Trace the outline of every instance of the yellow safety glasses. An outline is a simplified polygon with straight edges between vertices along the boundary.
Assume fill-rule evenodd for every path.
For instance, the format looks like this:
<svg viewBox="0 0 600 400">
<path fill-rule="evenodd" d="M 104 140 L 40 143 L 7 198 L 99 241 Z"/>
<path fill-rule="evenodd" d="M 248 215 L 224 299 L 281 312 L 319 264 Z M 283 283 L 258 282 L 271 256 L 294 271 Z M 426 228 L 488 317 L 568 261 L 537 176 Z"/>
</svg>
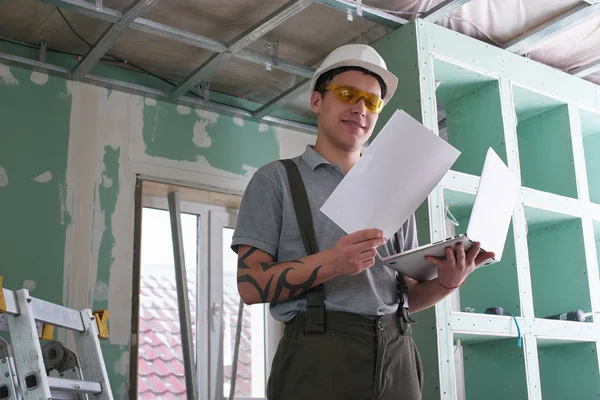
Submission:
<svg viewBox="0 0 600 400">
<path fill-rule="evenodd" d="M 356 104 L 362 99 L 364 99 L 364 103 L 367 110 L 373 113 L 380 113 L 384 106 L 383 100 L 377 95 L 349 86 L 340 86 L 332 85 L 325 88 L 326 91 L 331 91 L 337 99 L 346 104 Z"/>
</svg>

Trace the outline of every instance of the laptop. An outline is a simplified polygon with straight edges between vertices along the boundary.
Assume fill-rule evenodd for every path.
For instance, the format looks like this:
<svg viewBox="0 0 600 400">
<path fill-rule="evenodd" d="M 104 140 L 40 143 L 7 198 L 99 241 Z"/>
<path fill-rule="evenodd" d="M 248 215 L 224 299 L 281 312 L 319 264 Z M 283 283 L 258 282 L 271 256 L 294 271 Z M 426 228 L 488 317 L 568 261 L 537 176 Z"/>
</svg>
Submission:
<svg viewBox="0 0 600 400">
<path fill-rule="evenodd" d="M 503 162 L 497 154 L 490 148 L 487 152 L 472 211 L 466 233 L 460 234 L 398 254 L 382 258 L 383 264 L 417 281 L 431 280 L 437 277 L 438 267 L 426 260 L 425 256 L 445 257 L 445 249 L 449 246 L 455 249 L 458 243 L 462 243 L 466 253 L 478 240 L 481 244 L 481 252 L 491 251 L 495 253 L 495 257 L 486 261 L 480 267 L 498 263 L 501 259 L 517 196 L 520 186 L 519 181 Z"/>
</svg>

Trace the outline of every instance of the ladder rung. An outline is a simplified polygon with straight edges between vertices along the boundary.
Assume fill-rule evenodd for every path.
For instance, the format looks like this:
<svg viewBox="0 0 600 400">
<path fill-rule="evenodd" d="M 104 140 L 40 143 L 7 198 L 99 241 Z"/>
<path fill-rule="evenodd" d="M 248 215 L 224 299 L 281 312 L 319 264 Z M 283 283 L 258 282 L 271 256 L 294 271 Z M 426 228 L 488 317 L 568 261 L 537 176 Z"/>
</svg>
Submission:
<svg viewBox="0 0 600 400">
<path fill-rule="evenodd" d="M 72 392 L 92 394 L 97 394 L 102 392 L 102 385 L 98 382 L 86 381 L 62 378 L 48 377 L 48 383 L 51 390 L 55 390 Z"/>
<path fill-rule="evenodd" d="M 72 331 L 83 332 L 84 328 L 80 312 L 57 304 L 52 303 L 30 296 L 29 296 L 35 320 L 48 324 L 67 329 Z M 2 288 L 6 306 L 6 310 L 5 314 L 10 315 L 19 315 L 20 313 L 16 298 L 16 292 Z"/>
</svg>

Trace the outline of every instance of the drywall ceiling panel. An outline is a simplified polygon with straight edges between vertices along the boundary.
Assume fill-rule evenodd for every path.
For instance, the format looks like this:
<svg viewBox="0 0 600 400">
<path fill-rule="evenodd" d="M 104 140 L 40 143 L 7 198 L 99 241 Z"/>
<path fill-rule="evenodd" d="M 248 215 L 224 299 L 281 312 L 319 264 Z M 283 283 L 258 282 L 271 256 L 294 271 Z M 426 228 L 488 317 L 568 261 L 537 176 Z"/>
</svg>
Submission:
<svg viewBox="0 0 600 400">
<path fill-rule="evenodd" d="M 220 67 L 210 78 L 211 90 L 215 90 L 219 92 L 247 99 L 249 94 L 269 86 L 278 86 L 280 82 L 285 81 L 291 76 L 284 72 L 276 70 L 267 71 L 265 66 L 260 65 L 243 60 L 235 59 L 231 59 Z"/>
<path fill-rule="evenodd" d="M 336 9 L 314 2 L 310 7 L 294 16 L 268 33 L 249 47 L 257 51 L 264 52 L 266 42 L 277 40 L 279 45 L 279 58 L 310 66 L 320 62 L 331 50 L 346 43 L 359 41 L 364 42 L 364 37 L 370 38 L 372 43 L 387 32 L 384 27 L 379 27 L 375 24 L 362 18 L 354 17 L 352 22 L 348 20 L 346 14 Z"/>
<path fill-rule="evenodd" d="M 11 38 L 26 41 L 30 41 L 32 33 L 54 12 L 53 8 L 43 4 L 28 0 L 5 0 L 0 3 L 0 35 L 5 36 L 10 36 Z"/>
<path fill-rule="evenodd" d="M 79 54 L 85 54 L 90 47 L 74 34 L 63 19 L 57 9 L 31 0 L 6 0 L 0 4 L 0 35 L 6 37 L 36 44 L 46 39 L 49 49 L 64 51 Z M 77 32 L 86 40 L 92 44 L 96 42 L 101 35 L 110 25 L 109 23 L 71 12 L 63 9 L 62 13 Z"/>
<path fill-rule="evenodd" d="M 179 0 L 175 1 L 159 1 L 151 10 L 144 14 L 144 18 L 197 34 L 223 41 L 229 41 L 251 28 L 286 3 L 286 0 L 267 1 L 259 0 L 230 0 L 226 1 L 220 0 Z"/>
<path fill-rule="evenodd" d="M 266 44 L 271 41 L 277 41 L 279 45 L 279 57 L 286 60 L 316 68 L 329 53 L 338 46 L 349 43 L 373 43 L 390 32 L 391 28 L 375 24 L 363 18 L 354 16 L 353 21 L 349 21 L 346 15 L 338 10 L 315 2 L 307 9 L 293 17 L 264 36 L 249 47 L 254 50 L 264 53 Z M 247 93 L 246 97 L 260 103 L 266 103 L 297 83 L 303 78 L 290 77 L 289 78 Z M 283 108 L 303 116 L 314 117 L 308 105 L 310 94 L 308 91 L 289 101 Z"/>
<path fill-rule="evenodd" d="M 144 32 L 132 29 L 128 29 L 119 39 L 109 52 L 114 55 L 136 64 L 166 79 L 177 81 L 181 81 L 213 55 L 215 53 L 190 45 L 177 42 Z"/>
</svg>

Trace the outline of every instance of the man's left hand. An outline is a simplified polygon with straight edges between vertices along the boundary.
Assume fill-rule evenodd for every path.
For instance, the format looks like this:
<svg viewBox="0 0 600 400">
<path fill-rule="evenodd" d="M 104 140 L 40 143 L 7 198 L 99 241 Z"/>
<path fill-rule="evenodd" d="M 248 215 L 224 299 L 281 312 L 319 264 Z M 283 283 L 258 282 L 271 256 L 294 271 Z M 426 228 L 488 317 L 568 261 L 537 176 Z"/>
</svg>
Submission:
<svg viewBox="0 0 600 400">
<path fill-rule="evenodd" d="M 496 255 L 492 252 L 480 252 L 480 243 L 476 242 L 466 254 L 462 243 L 457 244 L 455 253 L 451 247 L 446 247 L 446 257 L 444 258 L 429 256 L 425 257 L 428 261 L 438 266 L 438 280 L 443 287 L 454 288 L 460 286 L 465 280 L 470 273 L 474 271 L 477 267 Z"/>
</svg>

